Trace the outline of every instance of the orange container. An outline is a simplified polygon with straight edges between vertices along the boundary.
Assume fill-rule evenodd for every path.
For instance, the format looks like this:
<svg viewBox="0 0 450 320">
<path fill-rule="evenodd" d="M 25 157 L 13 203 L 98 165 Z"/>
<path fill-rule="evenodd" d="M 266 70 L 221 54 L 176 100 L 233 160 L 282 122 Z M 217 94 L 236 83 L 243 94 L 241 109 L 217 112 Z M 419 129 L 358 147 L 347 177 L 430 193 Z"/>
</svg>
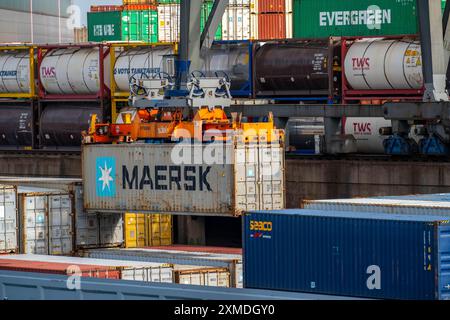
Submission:
<svg viewBox="0 0 450 320">
<path fill-rule="evenodd" d="M 258 27 L 259 39 L 263 40 L 282 39 L 286 38 L 286 14 L 282 13 L 263 13 L 259 14 L 258 21 Z"/>
<path fill-rule="evenodd" d="M 259 0 L 258 4 L 258 8 L 260 13 L 285 13 L 286 11 L 286 0 Z"/>
</svg>

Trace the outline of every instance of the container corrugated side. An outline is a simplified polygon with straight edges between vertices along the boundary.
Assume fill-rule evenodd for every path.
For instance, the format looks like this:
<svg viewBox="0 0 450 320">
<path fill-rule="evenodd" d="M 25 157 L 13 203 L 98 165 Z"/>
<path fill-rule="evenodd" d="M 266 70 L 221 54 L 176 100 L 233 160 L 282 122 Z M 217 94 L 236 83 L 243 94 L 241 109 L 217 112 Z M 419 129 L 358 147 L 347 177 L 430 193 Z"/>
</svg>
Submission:
<svg viewBox="0 0 450 320">
<path fill-rule="evenodd" d="M 384 0 L 351 0 L 341 1 L 319 0 L 294 0 L 294 38 L 323 38 L 331 36 L 370 36 L 414 34 L 418 33 L 418 18 L 416 0 L 404 0 L 400 1 Z"/>
<path fill-rule="evenodd" d="M 179 267 L 174 270 L 174 274 L 175 282 L 179 284 L 188 285 L 206 286 L 217 287 L 231 287 L 231 275 L 229 270 L 224 268 L 219 269 L 215 268 L 195 268 L 189 267 L 181 268 Z"/>
<path fill-rule="evenodd" d="M 337 211 L 347 211 L 368 213 L 372 212 L 396 214 L 423 215 L 437 215 L 450 216 L 450 202 L 434 201 L 402 200 L 404 199 L 384 199 L 362 198 L 360 199 L 324 200 L 317 200 L 313 201 L 307 200 L 302 203 L 304 209 L 314 210 Z"/>
<path fill-rule="evenodd" d="M 244 232 L 244 287 L 249 288 L 303 292 L 387 299 L 412 299 L 419 300 L 448 299 L 450 291 L 450 278 L 447 260 L 450 253 L 450 229 L 448 217 L 394 215 L 374 213 L 369 215 L 347 212 L 328 212 L 309 210 L 286 210 L 275 212 L 258 212 L 250 213 L 245 216 Z"/>
<path fill-rule="evenodd" d="M 122 41 L 122 13 L 119 11 L 113 11 L 111 12 L 91 12 L 87 14 L 88 24 L 88 41 L 92 42 L 113 41 Z"/>
<path fill-rule="evenodd" d="M 14 187 L 0 186 L 0 253 L 10 253 L 18 251 L 18 235 L 17 230 L 18 228 L 17 206 L 17 199 L 16 190 Z"/>
<path fill-rule="evenodd" d="M 233 144 L 219 145 L 163 144 L 159 145 L 139 144 L 115 145 L 83 145 L 83 183 L 85 190 L 84 205 L 87 211 L 112 212 L 151 213 L 215 215 L 236 216 L 247 210 L 262 210 L 281 209 L 285 207 L 284 190 L 284 152 L 282 144 Z M 212 154 L 217 154 L 214 158 L 207 158 Z"/>
</svg>

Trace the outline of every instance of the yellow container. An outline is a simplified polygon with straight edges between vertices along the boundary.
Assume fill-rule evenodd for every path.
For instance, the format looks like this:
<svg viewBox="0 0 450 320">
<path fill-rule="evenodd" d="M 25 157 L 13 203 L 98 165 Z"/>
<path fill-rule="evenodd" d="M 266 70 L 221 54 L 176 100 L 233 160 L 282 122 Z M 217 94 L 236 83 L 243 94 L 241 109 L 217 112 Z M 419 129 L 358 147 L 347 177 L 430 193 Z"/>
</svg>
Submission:
<svg viewBox="0 0 450 320">
<path fill-rule="evenodd" d="M 148 240 L 147 245 L 150 246 L 165 246 L 172 245 L 172 215 L 147 215 Z"/>
<path fill-rule="evenodd" d="M 166 246 L 172 244 L 172 216 L 168 215 L 153 215 L 126 213 L 124 218 L 125 222 L 125 244 L 126 248 L 133 248 L 157 246 Z"/>
</svg>

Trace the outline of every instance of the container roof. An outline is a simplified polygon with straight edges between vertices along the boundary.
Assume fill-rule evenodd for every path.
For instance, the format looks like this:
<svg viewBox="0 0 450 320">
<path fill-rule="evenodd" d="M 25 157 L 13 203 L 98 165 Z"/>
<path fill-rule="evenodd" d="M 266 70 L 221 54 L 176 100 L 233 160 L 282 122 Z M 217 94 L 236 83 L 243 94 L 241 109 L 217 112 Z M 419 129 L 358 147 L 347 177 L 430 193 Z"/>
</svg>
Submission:
<svg viewBox="0 0 450 320">
<path fill-rule="evenodd" d="M 382 220 L 395 220 L 399 221 L 422 222 L 432 222 L 449 223 L 450 217 L 446 216 L 426 215 L 408 215 L 400 214 L 357 212 L 353 212 L 321 210 L 290 209 L 285 210 L 263 211 L 252 211 L 248 213 L 253 214 L 262 214 L 285 215 L 296 215 L 316 217 L 327 217 L 346 218 L 359 219 Z"/>
<path fill-rule="evenodd" d="M 397 198 L 399 199 L 391 198 L 356 198 L 354 199 L 347 199 L 325 200 L 306 201 L 305 203 L 312 204 L 339 204 L 356 205 L 385 206 L 392 207 L 396 206 L 407 207 L 434 208 L 445 209 L 450 209 L 450 201 L 442 201 L 420 200 L 416 200 L 412 198 Z"/>
</svg>

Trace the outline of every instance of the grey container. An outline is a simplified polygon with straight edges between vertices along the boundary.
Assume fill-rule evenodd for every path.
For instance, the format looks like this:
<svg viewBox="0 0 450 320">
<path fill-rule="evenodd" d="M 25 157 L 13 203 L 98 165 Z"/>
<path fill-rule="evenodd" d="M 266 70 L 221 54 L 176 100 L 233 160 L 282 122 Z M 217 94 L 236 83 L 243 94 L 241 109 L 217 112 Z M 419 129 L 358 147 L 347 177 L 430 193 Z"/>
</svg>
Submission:
<svg viewBox="0 0 450 320">
<path fill-rule="evenodd" d="M 18 251 L 18 234 L 17 211 L 16 202 L 17 204 L 16 190 L 14 187 L 4 186 L 0 186 L 0 253 L 12 253 Z"/>
<path fill-rule="evenodd" d="M 85 190 L 84 207 L 88 212 L 113 212 L 185 214 L 208 215 L 237 216 L 248 210 L 270 210 L 281 209 L 285 207 L 284 190 L 285 181 L 284 174 L 284 146 L 278 143 L 270 144 L 235 144 L 219 145 L 167 144 L 155 145 L 137 144 L 107 145 L 83 145 L 83 182 Z M 207 158 L 211 153 L 215 155 L 214 159 Z"/>
<path fill-rule="evenodd" d="M 123 217 L 121 214 L 111 213 L 100 215 L 86 212 L 83 207 L 83 189 L 81 185 L 74 186 L 75 202 L 75 216 L 76 250 L 91 248 L 120 247 L 124 244 L 123 225 Z"/>
<path fill-rule="evenodd" d="M 304 209 L 314 210 L 335 211 L 347 211 L 365 213 L 383 213 L 398 214 L 421 215 L 435 215 L 450 216 L 450 202 L 440 201 L 427 201 L 407 199 L 377 198 L 360 198 L 356 199 L 321 200 L 309 200 L 303 201 L 302 205 Z"/>
</svg>

